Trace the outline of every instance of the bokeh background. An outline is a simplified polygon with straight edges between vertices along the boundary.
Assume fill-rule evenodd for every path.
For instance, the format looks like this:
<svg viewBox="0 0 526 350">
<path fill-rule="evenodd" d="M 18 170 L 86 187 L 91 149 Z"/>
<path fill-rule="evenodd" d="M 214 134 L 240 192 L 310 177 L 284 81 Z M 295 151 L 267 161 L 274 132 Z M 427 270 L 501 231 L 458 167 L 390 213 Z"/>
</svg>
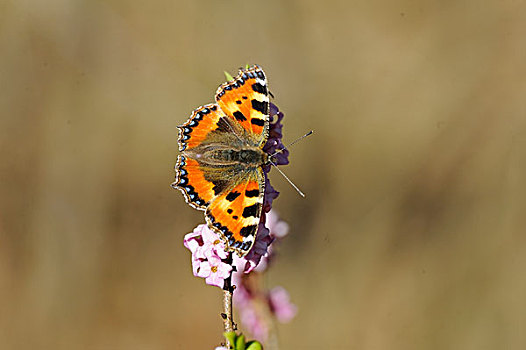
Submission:
<svg viewBox="0 0 526 350">
<path fill-rule="evenodd" d="M 316 135 L 292 148 L 291 165 L 283 169 L 308 195 L 303 200 L 279 175 L 271 174 L 274 186 L 282 192 L 274 207 L 292 228 L 279 250 L 280 256 L 266 278 L 267 285 L 287 287 L 300 312 L 291 323 L 277 326 L 282 349 L 526 349 L 526 97 L 526 5 L 524 1 L 245 1 L 191 1 L 3 0 L 0 7 L 0 349 L 211 349 L 221 341 L 220 290 L 191 275 L 190 254 L 182 246 L 183 235 L 203 221 L 202 213 L 187 207 L 180 193 L 170 188 L 177 151 L 176 127 L 199 105 L 211 102 L 225 70 L 234 73 L 246 63 L 259 63 L 266 71 L 276 103 L 285 113 L 285 142 L 313 128 Z"/>
</svg>

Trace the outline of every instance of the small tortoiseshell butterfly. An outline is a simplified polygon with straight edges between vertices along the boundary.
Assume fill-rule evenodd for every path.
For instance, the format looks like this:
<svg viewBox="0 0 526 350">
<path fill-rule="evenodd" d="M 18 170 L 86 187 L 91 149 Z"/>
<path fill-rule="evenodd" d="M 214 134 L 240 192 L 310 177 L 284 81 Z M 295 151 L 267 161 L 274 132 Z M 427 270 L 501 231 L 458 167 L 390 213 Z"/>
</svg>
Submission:
<svg viewBox="0 0 526 350">
<path fill-rule="evenodd" d="M 235 251 L 241 257 L 247 254 L 253 246 L 261 217 L 264 195 L 265 179 L 262 167 L 270 161 L 270 156 L 262 150 L 268 138 L 269 126 L 269 95 L 265 73 L 259 66 L 255 65 L 249 68 L 241 69 L 234 79 L 221 85 L 218 89 L 215 97 L 216 103 L 202 106 L 194 110 L 187 122 L 180 126 L 178 142 L 180 151 L 175 168 L 176 177 L 172 187 L 181 190 L 188 204 L 197 209 L 205 211 L 205 216 L 208 226 L 220 235 L 229 251 Z"/>
</svg>

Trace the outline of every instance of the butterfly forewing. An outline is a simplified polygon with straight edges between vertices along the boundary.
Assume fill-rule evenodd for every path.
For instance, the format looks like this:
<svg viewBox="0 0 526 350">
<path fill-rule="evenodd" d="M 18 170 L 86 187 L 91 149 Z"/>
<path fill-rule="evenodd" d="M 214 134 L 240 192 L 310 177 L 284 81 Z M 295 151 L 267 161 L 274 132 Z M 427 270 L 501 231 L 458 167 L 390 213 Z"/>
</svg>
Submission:
<svg viewBox="0 0 526 350">
<path fill-rule="evenodd" d="M 222 110 L 231 118 L 239 123 L 247 132 L 254 145 L 263 146 L 266 141 L 268 132 L 269 110 L 269 101 L 267 80 L 265 74 L 259 66 L 254 66 L 245 70 L 241 70 L 234 80 L 223 84 L 219 87 L 216 96 L 216 101 Z"/>
<path fill-rule="evenodd" d="M 207 140 L 212 132 L 221 130 L 221 123 L 220 121 L 222 117 L 226 117 L 217 104 L 207 104 L 209 105 L 202 106 L 194 110 L 190 118 L 182 125 L 178 127 L 179 131 L 179 137 L 178 141 L 179 145 L 179 150 L 182 151 L 196 147 L 202 144 L 206 140 Z"/>
</svg>

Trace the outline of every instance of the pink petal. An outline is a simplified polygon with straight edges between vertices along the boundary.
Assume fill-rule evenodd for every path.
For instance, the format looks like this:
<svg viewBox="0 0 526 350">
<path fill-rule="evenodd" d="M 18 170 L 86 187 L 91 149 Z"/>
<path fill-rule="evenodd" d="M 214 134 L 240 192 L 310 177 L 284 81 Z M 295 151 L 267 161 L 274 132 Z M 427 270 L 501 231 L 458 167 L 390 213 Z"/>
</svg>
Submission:
<svg viewBox="0 0 526 350">
<path fill-rule="evenodd" d="M 216 274 L 222 277 L 223 278 L 227 278 L 229 277 L 233 267 L 225 263 L 221 263 L 221 265 L 217 266 L 218 270 L 217 270 Z"/>
<path fill-rule="evenodd" d="M 199 277 L 198 274 L 201 264 L 201 260 L 199 259 L 192 259 L 192 268 L 194 276 Z"/>
<path fill-rule="evenodd" d="M 204 242 L 214 243 L 215 241 L 219 240 L 219 236 L 207 226 L 202 230 L 201 235 L 202 236 Z"/>
<path fill-rule="evenodd" d="M 210 265 L 215 266 L 217 266 L 221 264 L 222 262 L 221 260 L 218 256 L 214 254 L 210 254 L 208 257 L 208 262 L 209 260 Z"/>
<path fill-rule="evenodd" d="M 273 312 L 278 320 L 283 323 L 289 322 L 295 316 L 297 312 L 297 307 L 290 302 L 290 297 L 288 293 L 284 288 L 280 287 L 275 287 L 270 291 L 269 296 L 269 304 Z"/>
<path fill-rule="evenodd" d="M 227 258 L 229 253 L 225 250 L 225 247 L 223 243 L 221 242 L 222 243 L 215 244 L 214 247 L 215 252 L 218 257 L 222 259 L 226 259 Z"/>
<path fill-rule="evenodd" d="M 280 219 L 278 214 L 273 210 L 271 210 L 267 215 L 267 220 L 266 225 L 269 230 L 270 230 L 270 234 L 275 237 L 281 238 L 288 234 L 289 229 L 289 225 L 284 221 Z"/>
<path fill-rule="evenodd" d="M 184 246 L 188 249 L 189 249 L 192 254 L 199 248 L 199 244 L 197 240 L 193 239 L 189 239 L 187 240 L 185 235 Z"/>
<path fill-rule="evenodd" d="M 200 225 L 195 228 L 193 232 L 189 233 L 184 236 L 184 246 L 188 249 L 193 253 L 194 253 L 196 249 L 200 246 L 202 241 L 200 233 L 203 225 Z"/>
<path fill-rule="evenodd" d="M 210 276 L 211 272 L 211 266 L 208 261 L 205 260 L 200 263 L 199 270 L 196 276 L 199 277 L 206 278 Z"/>
<path fill-rule="evenodd" d="M 197 249 L 195 254 L 196 256 L 197 257 L 203 259 L 207 259 L 211 256 L 215 256 L 214 247 L 213 245 L 208 242 L 205 242 L 204 244 Z"/>
<path fill-rule="evenodd" d="M 211 273 L 209 277 L 205 278 L 207 279 L 205 280 L 208 285 L 212 285 L 216 286 L 220 288 L 223 288 L 224 284 L 224 278 L 220 278 L 222 277 L 215 273 Z"/>
</svg>

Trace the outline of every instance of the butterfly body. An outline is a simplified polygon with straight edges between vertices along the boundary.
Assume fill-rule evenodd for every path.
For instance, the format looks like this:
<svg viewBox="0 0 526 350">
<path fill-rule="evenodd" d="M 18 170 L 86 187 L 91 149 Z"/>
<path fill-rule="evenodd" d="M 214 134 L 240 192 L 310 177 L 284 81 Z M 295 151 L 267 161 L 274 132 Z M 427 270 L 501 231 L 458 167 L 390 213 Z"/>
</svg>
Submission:
<svg viewBox="0 0 526 350">
<path fill-rule="evenodd" d="M 217 144 L 210 144 L 203 147 L 197 147 L 193 149 L 182 153 L 194 159 L 199 159 L 202 164 L 206 164 L 217 167 L 224 166 L 235 166 L 240 169 L 247 168 L 251 168 L 263 165 L 268 162 L 269 156 L 258 147 L 247 145 L 236 147 L 229 146 L 219 143 Z"/>
<path fill-rule="evenodd" d="M 205 211 L 205 217 L 208 224 L 220 237 L 225 243 L 228 250 L 235 251 L 241 256 L 246 255 L 254 243 L 262 211 L 265 183 L 265 176 L 262 168 L 271 158 L 262 150 L 268 138 L 269 120 L 269 102 L 266 78 L 262 69 L 256 65 L 247 69 L 241 70 L 235 79 L 220 86 L 216 94 L 216 103 L 198 107 L 192 114 L 188 121 L 179 127 L 179 148 L 181 152 L 176 165 L 176 178 L 172 186 L 182 191 L 188 204 L 197 209 Z"/>
</svg>

